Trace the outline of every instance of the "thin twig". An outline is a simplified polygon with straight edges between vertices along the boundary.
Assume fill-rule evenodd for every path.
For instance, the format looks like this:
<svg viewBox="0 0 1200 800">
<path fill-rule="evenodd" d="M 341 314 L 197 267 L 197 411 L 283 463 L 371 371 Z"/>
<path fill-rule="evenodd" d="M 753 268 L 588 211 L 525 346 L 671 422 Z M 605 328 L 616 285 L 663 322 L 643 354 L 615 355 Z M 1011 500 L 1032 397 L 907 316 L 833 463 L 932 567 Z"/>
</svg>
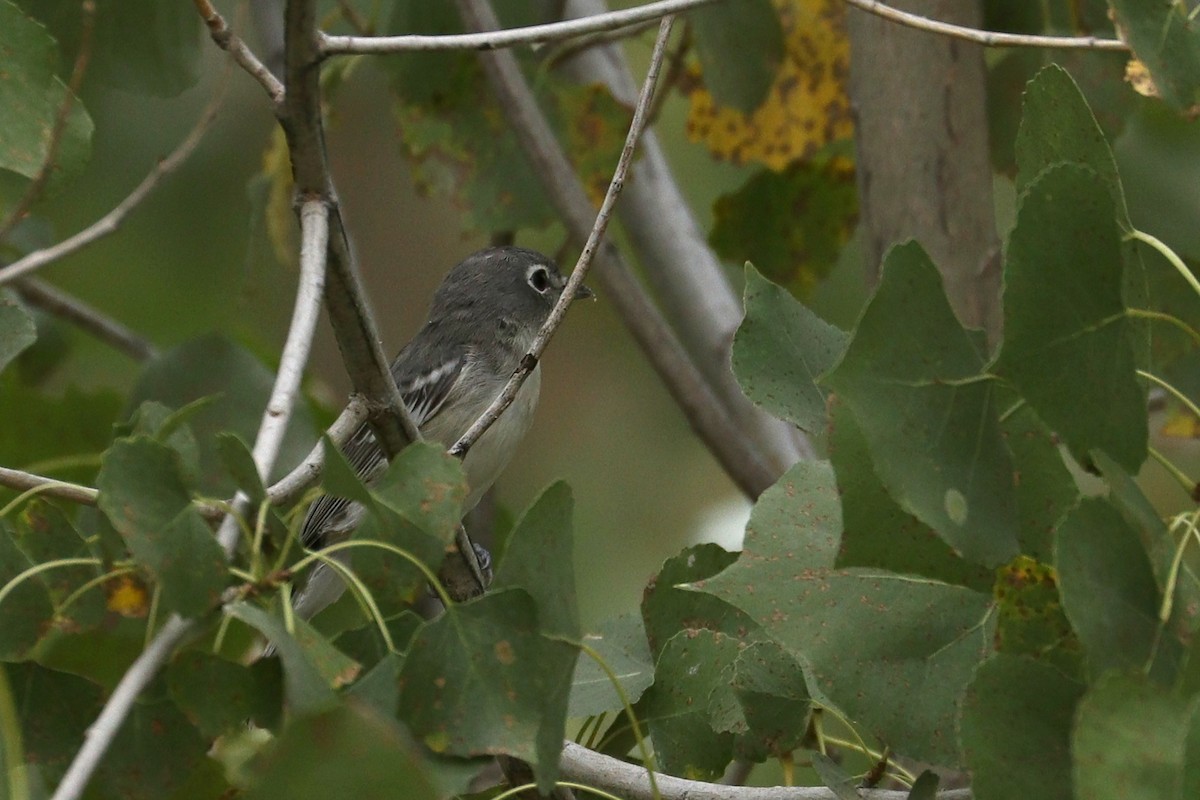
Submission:
<svg viewBox="0 0 1200 800">
<path fill-rule="evenodd" d="M 489 50 L 559 40 L 596 32 L 613 30 L 657 19 L 711 3 L 717 0 L 659 0 L 641 6 L 582 18 L 512 29 L 449 35 L 406 35 L 382 37 L 336 36 L 320 34 L 320 49 L 322 56 L 345 54 L 388 53 L 409 51 L 450 50 Z"/>
<path fill-rule="evenodd" d="M 612 301 L 625 323 L 702 440 L 711 449 L 739 487 L 754 497 L 775 480 L 777 473 L 761 460 L 742 431 L 734 426 L 662 316 L 610 241 L 598 250 L 596 270 L 606 298 Z M 586 241 L 595 219 L 593 207 L 511 52 L 499 51 L 479 54 L 484 70 L 512 130 L 572 238 L 579 243 Z M 459 8 L 471 29 L 495 28 L 498 23 L 490 6 L 480 0 L 459 0 Z"/>
<path fill-rule="evenodd" d="M 109 212 L 84 230 L 53 246 L 32 252 L 0 270 L 0 286 L 26 275 L 77 251 L 90 244 L 116 231 L 132 211 L 145 199 L 164 177 L 179 167 L 193 152 L 211 125 L 225 97 L 228 80 L 222 79 L 218 88 L 196 124 L 186 137 L 168 156 L 157 163 L 154 167 L 130 194 Z"/>
<path fill-rule="evenodd" d="M 11 231 L 25 216 L 28 211 L 41 196 L 57 164 L 58 151 L 70 118 L 70 113 L 82 84 L 91 57 L 95 22 L 95 0 L 83 0 L 81 8 L 81 20 L 80 43 L 69 80 L 50 132 L 42 165 L 9 215 L 0 225 L 0 241 L 4 240 Z"/>
<path fill-rule="evenodd" d="M 653 290 L 659 307 L 688 353 L 733 428 L 776 478 L 800 458 L 815 458 L 812 446 L 798 429 L 748 401 L 731 369 L 730 346 L 743 317 L 742 299 L 730 282 L 728 271 L 709 246 L 705 232 L 682 191 L 652 127 L 647 129 L 640 144 L 640 158 L 634 166 L 618 212 L 624 233 Z M 564 65 L 576 81 L 589 85 L 599 82 L 607 86 L 617 100 L 632 107 L 638 90 L 620 46 L 606 46 L 587 50 Z M 604 13 L 604 0 L 575 0 L 569 5 L 573 14 Z"/>
<path fill-rule="evenodd" d="M 1129 51 L 1128 45 L 1121 40 L 1087 36 L 1055 36 L 1007 33 L 986 31 L 939 21 L 897 9 L 877 0 L 845 0 L 848 4 L 866 12 L 911 28 L 994 47 L 1029 47 L 1118 51 Z"/>
<path fill-rule="evenodd" d="M 11 468 L 0 467 L 0 485 L 20 491 L 41 488 L 40 494 L 86 505 L 95 505 L 98 491 L 94 488 Z M 324 445 L 319 442 L 305 459 L 284 477 L 268 488 L 266 497 L 274 505 L 286 505 L 292 503 L 321 477 L 324 456 Z M 360 396 L 353 396 L 346 408 L 325 434 L 337 446 L 343 445 L 368 417 L 367 405 Z M 198 511 L 208 520 L 222 519 L 233 500 L 209 502 L 198 504 Z"/>
<path fill-rule="evenodd" d="M 300 275 L 293 313 L 272 392 L 265 409 L 252 452 L 260 478 L 265 482 L 274 466 L 299 392 L 304 369 L 309 357 L 319 315 L 325 282 L 325 269 L 328 239 L 328 213 L 324 203 L 318 200 L 309 200 L 301 208 L 301 232 Z M 233 512 L 225 516 L 216 537 L 229 558 L 233 557 L 240 529 L 238 519 L 248 511 L 249 497 L 240 491 L 233 501 Z"/>
<path fill-rule="evenodd" d="M 624 145 L 605 196 L 582 251 L 561 295 L 531 344 L 528 352 L 501 392 L 481 415 L 448 451 L 461 459 L 478 439 L 513 402 L 522 385 L 536 366 L 550 339 L 561 324 L 592 263 L 600 242 L 606 232 L 617 198 L 622 190 L 635 148 L 643 130 L 674 20 L 672 15 L 661 20 L 649 66 Z"/>
<path fill-rule="evenodd" d="M 628 800 L 770 800 L 836 800 L 837 796 L 832 790 L 822 786 L 768 787 L 734 786 L 689 780 L 660 773 L 655 773 L 655 782 L 651 782 L 644 767 L 607 756 L 571 742 L 565 742 L 559 769 L 562 776 L 612 793 Z M 908 790 L 858 789 L 857 796 L 863 800 L 905 800 L 909 795 Z M 938 800 L 970 800 L 972 793 L 970 789 L 955 789 L 937 793 Z M 657 783 L 657 794 L 651 789 Z"/>
<path fill-rule="evenodd" d="M 243 40 L 232 31 L 224 19 L 208 0 L 193 0 L 195 6 L 209 30 L 212 40 L 261 85 L 267 92 L 273 104 L 278 107 L 283 102 L 284 86 L 249 48 Z"/>
<path fill-rule="evenodd" d="M 40 493 L 45 496 L 55 497 L 86 505 L 95 505 L 98 494 L 96 489 L 69 482 L 61 481 L 12 468 L 0 467 L 0 486 L 22 491 L 43 487 L 47 487 Z"/>
<path fill-rule="evenodd" d="M 158 356 L 157 348 L 147 339 L 123 324 L 68 293 L 36 278 L 27 278 L 18 282 L 15 287 L 17 292 L 26 303 L 69 322 L 138 361 L 144 361 Z"/>
</svg>

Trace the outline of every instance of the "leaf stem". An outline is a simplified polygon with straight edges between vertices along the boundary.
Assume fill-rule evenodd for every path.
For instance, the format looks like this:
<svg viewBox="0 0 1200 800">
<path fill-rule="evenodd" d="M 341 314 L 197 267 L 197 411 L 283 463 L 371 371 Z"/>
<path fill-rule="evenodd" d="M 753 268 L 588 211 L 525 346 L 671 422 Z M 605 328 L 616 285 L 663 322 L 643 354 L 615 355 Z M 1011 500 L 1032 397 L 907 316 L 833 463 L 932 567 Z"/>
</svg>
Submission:
<svg viewBox="0 0 1200 800">
<path fill-rule="evenodd" d="M 1157 251 L 1169 262 L 1191 287 L 1196 294 L 1200 297 L 1200 282 L 1177 254 L 1162 241 L 1150 234 L 1136 229 L 1125 236 L 1126 240 L 1140 241 L 1150 246 Z"/>
</svg>

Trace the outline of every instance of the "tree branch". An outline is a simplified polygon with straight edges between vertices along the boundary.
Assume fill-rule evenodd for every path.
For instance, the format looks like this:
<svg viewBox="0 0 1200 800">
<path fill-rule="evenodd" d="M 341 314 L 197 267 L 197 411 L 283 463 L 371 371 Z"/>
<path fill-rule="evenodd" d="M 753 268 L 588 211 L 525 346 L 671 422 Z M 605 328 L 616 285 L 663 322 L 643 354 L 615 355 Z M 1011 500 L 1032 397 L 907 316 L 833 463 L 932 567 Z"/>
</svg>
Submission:
<svg viewBox="0 0 1200 800">
<path fill-rule="evenodd" d="M 844 0 L 851 6 L 908 27 L 989 46 L 1010 47 L 1031 47 L 1073 49 L 1085 49 L 1128 52 L 1129 48 L 1123 41 L 1090 36 L 1080 37 L 1019 34 L 984 31 L 976 28 L 943 22 L 895 8 L 878 0 Z"/>
<path fill-rule="evenodd" d="M 300 274 L 294 309 L 275 382 L 258 431 L 252 454 L 260 478 L 265 481 L 274 467 L 299 391 L 304 369 L 310 354 L 325 284 L 325 266 L 328 238 L 328 212 L 320 200 L 309 200 L 301 208 L 301 231 Z M 233 511 L 226 515 L 217 533 L 217 538 L 229 559 L 234 555 L 240 530 L 238 519 L 248 513 L 249 497 L 239 491 L 233 502 Z"/>
<path fill-rule="evenodd" d="M 211 125 L 224 99 L 227 81 L 222 79 L 214 96 L 191 131 L 171 153 L 157 164 L 128 196 L 101 218 L 80 232 L 53 246 L 32 252 L 0 270 L 0 287 L 71 254 L 117 230 L 127 217 L 153 190 L 162 178 L 174 171 L 191 155 Z"/>
<path fill-rule="evenodd" d="M 144 361 L 158 356 L 158 350 L 151 342 L 125 325 L 79 299 L 37 278 L 26 278 L 16 283 L 15 288 L 20 297 L 30 305 L 69 322 L 138 361 Z"/>
<path fill-rule="evenodd" d="M 836 800 L 838 796 L 830 789 L 823 787 L 754 787 L 722 785 L 689 780 L 660 773 L 654 773 L 659 795 L 654 794 L 646 768 L 609 757 L 572 742 L 565 742 L 559 769 L 564 777 L 608 791 L 628 800 L 731 800 Z M 875 789 L 859 789 L 856 795 L 863 800 L 905 800 L 910 794 L 906 791 Z M 938 793 L 938 800 L 970 800 L 972 793 L 967 789 L 956 789 Z"/>
<path fill-rule="evenodd" d="M 382 351 L 377 327 L 367 306 L 341 216 L 327 163 L 321 117 L 315 0 L 289 0 L 285 11 L 285 97 L 278 113 L 288 141 L 297 196 L 302 199 L 319 198 L 329 207 L 328 271 L 325 301 L 342 357 L 355 391 L 365 398 L 370 409 L 370 424 L 383 451 L 390 458 L 421 435 L 408 414 Z"/>
<path fill-rule="evenodd" d="M 20 491 L 24 491 L 45 487 L 40 493 L 47 496 L 56 497 L 84 505 L 95 505 L 98 492 L 95 488 L 58 480 L 11 468 L 0 467 L 0 485 Z"/>
<path fill-rule="evenodd" d="M 647 72 L 624 145 L 604 198 L 580 255 L 564 289 L 549 316 L 536 335 L 526 355 L 501 392 L 483 413 L 448 451 L 461 459 L 473 444 L 499 417 L 514 400 L 522 385 L 536 366 L 550 339 L 561 324 L 589 269 L 597 249 L 607 229 L 617 198 L 621 192 L 639 138 L 643 131 L 672 27 L 674 16 L 662 18 Z"/>
<path fill-rule="evenodd" d="M 653 130 L 646 131 L 641 144 L 641 157 L 634 167 L 625 200 L 618 213 L 631 244 L 666 313 L 741 436 L 748 438 L 777 476 L 799 459 L 814 457 L 811 445 L 798 429 L 755 406 L 745 396 L 731 369 L 730 352 L 733 336 L 743 317 L 742 301 L 730 284 L 724 268 L 708 244 L 701 228 L 679 187 Z M 604 82 L 619 101 L 630 103 L 636 89 L 620 46 L 612 45 L 591 49 L 566 62 L 567 69 L 582 83 Z M 568 4 L 568 14 L 597 14 L 606 9 L 603 0 L 575 0 Z"/>
<path fill-rule="evenodd" d="M 746 492 L 754 497 L 773 482 L 778 473 L 759 458 L 739 429 L 729 419 L 674 334 L 632 274 L 610 241 L 597 251 L 597 273 L 606 292 L 688 420 L 734 480 Z M 585 241 L 594 221 L 594 210 L 580 182 L 539 107 L 511 52 L 499 51 L 479 54 L 486 75 L 501 103 L 502 110 L 573 240 L 581 244 Z M 458 0 L 459 9 L 470 28 L 478 30 L 494 29 L 498 24 L 492 8 L 483 0 Z"/>
<path fill-rule="evenodd" d="M 277 107 L 283 102 L 284 86 L 247 46 L 244 41 L 231 30 L 222 15 L 214 8 L 209 0 L 193 0 L 196 8 L 209 30 L 210 36 L 216 45 L 230 54 L 231 58 L 256 80 L 267 92 L 273 104 Z"/>
<path fill-rule="evenodd" d="M 321 56 L 347 54 L 386 53 L 414 51 L 474 49 L 487 50 L 559 40 L 596 32 L 613 30 L 657 19 L 716 1 L 712 0 L 659 0 L 641 6 L 577 19 L 505 30 L 491 30 L 473 33 L 452 35 L 406 35 L 382 37 L 342 36 L 319 35 Z"/>
</svg>

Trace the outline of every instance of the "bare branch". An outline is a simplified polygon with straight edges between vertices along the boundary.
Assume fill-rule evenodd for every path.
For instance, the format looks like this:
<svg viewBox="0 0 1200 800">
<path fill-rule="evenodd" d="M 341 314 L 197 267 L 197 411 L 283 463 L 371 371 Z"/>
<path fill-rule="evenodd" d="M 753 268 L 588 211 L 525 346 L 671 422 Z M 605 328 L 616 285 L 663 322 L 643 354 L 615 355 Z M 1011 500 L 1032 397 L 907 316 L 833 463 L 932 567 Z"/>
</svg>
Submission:
<svg viewBox="0 0 1200 800">
<path fill-rule="evenodd" d="M 794 787 L 754 787 L 717 784 L 688 780 L 655 772 L 658 794 L 654 792 L 646 769 L 596 752 L 572 742 L 565 742 L 559 769 L 563 777 L 608 791 L 628 800 L 735 800 L 836 800 L 837 796 L 830 788 L 816 786 Z M 856 795 L 863 800 L 905 800 L 909 795 L 907 790 L 859 789 Z M 969 789 L 955 789 L 937 793 L 938 800 L 970 800 L 972 793 Z"/>
<path fill-rule="evenodd" d="M 624 201 L 617 214 L 666 314 L 741 437 L 747 439 L 777 476 L 801 457 L 812 458 L 812 447 L 798 429 L 758 408 L 746 398 L 730 367 L 730 346 L 743 315 L 741 299 L 730 284 L 725 269 L 708 244 L 699 222 L 681 191 L 653 130 L 646 130 L 641 143 L 641 159 L 634 165 Z M 619 101 L 630 103 L 636 90 L 620 46 L 606 46 L 587 50 L 565 64 L 580 83 L 604 82 Z M 568 13 L 601 13 L 605 7 L 602 0 L 576 0 L 568 4 Z"/>
<path fill-rule="evenodd" d="M 301 232 L 300 273 L 294 309 L 275 382 L 258 431 L 252 453 L 260 478 L 265 481 L 273 468 L 299 391 L 304 369 L 310 354 L 325 285 L 325 268 L 328 238 L 328 214 L 325 205 L 320 200 L 308 200 L 301 209 Z M 234 511 L 226 516 L 217 532 L 217 538 L 229 559 L 234 555 L 240 529 L 237 518 L 247 513 L 249 498 L 240 491 L 233 502 Z"/>
<path fill-rule="evenodd" d="M 851 6 L 908 27 L 989 46 L 1006 47 L 1030 47 L 1116 51 L 1129 51 L 1128 45 L 1117 39 L 1110 39 L 1091 36 L 1051 36 L 992 32 L 943 22 L 897 9 L 877 0 L 844 0 Z"/>
<path fill-rule="evenodd" d="M 323 468 L 324 454 L 324 444 L 319 440 L 307 457 L 290 472 L 270 487 L 267 494 L 273 505 L 286 505 L 294 501 L 319 479 Z M 326 436 L 337 446 L 343 445 L 351 436 L 368 418 L 368 406 L 361 396 L 353 395 L 345 409 L 326 432 Z"/>
<path fill-rule="evenodd" d="M 45 496 L 55 497 L 86 505 L 95 505 L 98 494 L 96 489 L 68 482 L 57 480 L 11 468 L 0 467 L 0 485 L 21 491 L 45 487 L 40 493 Z"/>
<path fill-rule="evenodd" d="M 454 50 L 468 49 L 487 50 L 552 41 L 603 31 L 609 31 L 653 20 L 711 3 L 717 0 L 658 0 L 641 6 L 584 18 L 512 29 L 452 35 L 407 35 L 384 37 L 340 36 L 320 35 L 320 48 L 322 56 L 345 54 L 390 53 L 409 51 Z"/>
<path fill-rule="evenodd" d="M 325 301 L 342 357 L 355 390 L 367 400 L 370 411 L 370 422 L 378 442 L 389 458 L 420 436 L 407 411 L 380 345 L 379 332 L 365 300 L 352 251 L 346 236 L 327 163 L 321 117 L 315 0 L 291 0 L 287 5 L 285 24 L 285 97 L 279 116 L 289 143 L 295 188 L 299 198 L 321 198 L 329 210 L 329 259 Z"/>
<path fill-rule="evenodd" d="M 607 295 L 698 434 L 741 488 L 754 497 L 773 482 L 778 473 L 761 460 L 739 428 L 734 426 L 669 327 L 611 243 L 607 243 L 597 252 L 597 273 Z M 594 211 L 579 180 L 540 109 L 511 51 L 480 53 L 484 71 L 521 146 L 575 242 L 584 243 L 594 222 Z M 458 8 L 473 29 L 495 28 L 498 23 L 490 6 L 482 0 L 459 0 Z"/>
<path fill-rule="evenodd" d="M 461 459 L 473 444 L 513 402 L 521 386 L 532 372 L 554 333 L 561 324 L 589 269 L 599 244 L 607 229 L 618 196 L 622 190 L 635 148 L 643 130 L 674 20 L 674 16 L 667 16 L 661 21 L 648 69 L 625 142 L 607 191 L 582 251 L 563 291 L 547 319 L 532 342 L 527 354 L 502 391 L 482 414 L 448 451 Z"/>
<path fill-rule="evenodd" d="M 82 0 L 81 16 L 80 44 L 67 86 L 50 132 L 42 165 L 9 215 L 0 225 L 0 241 L 4 240 L 11 231 L 24 217 L 43 192 L 57 163 L 58 151 L 70 117 L 70 113 L 82 84 L 92 52 L 93 36 L 95 25 L 95 0 Z"/>
<path fill-rule="evenodd" d="M 214 8 L 209 0 L 193 0 L 195 6 L 209 30 L 211 38 L 217 46 L 229 53 L 232 59 L 256 80 L 267 92 L 274 105 L 278 106 L 283 102 L 284 86 L 254 54 L 242 39 L 231 30 L 222 15 Z"/>
<path fill-rule="evenodd" d="M 156 165 L 129 195 L 110 211 L 94 223 L 78 233 L 53 246 L 32 252 L 0 270 L 0 287 L 77 251 L 90 244 L 116 231 L 132 211 L 145 199 L 164 177 L 179 167 L 192 153 L 210 127 L 224 99 L 227 81 L 223 79 L 214 96 L 191 131 L 173 151 Z"/>
<path fill-rule="evenodd" d="M 139 362 L 156 357 L 158 353 L 157 348 L 147 339 L 126 326 L 76 297 L 36 278 L 28 278 L 18 282 L 15 288 L 20 297 L 30 305 L 69 322 Z"/>
</svg>

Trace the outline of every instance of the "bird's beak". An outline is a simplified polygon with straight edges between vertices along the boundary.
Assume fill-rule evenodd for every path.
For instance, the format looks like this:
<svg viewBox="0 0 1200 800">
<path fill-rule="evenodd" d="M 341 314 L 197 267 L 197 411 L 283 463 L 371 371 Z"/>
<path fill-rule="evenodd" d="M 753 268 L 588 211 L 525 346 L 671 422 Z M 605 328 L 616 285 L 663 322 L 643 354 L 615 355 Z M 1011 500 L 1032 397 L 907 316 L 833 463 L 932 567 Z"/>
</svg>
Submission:
<svg viewBox="0 0 1200 800">
<path fill-rule="evenodd" d="M 589 299 L 595 300 L 597 295 L 587 286 L 581 283 L 576 290 L 574 300 Z"/>
</svg>

